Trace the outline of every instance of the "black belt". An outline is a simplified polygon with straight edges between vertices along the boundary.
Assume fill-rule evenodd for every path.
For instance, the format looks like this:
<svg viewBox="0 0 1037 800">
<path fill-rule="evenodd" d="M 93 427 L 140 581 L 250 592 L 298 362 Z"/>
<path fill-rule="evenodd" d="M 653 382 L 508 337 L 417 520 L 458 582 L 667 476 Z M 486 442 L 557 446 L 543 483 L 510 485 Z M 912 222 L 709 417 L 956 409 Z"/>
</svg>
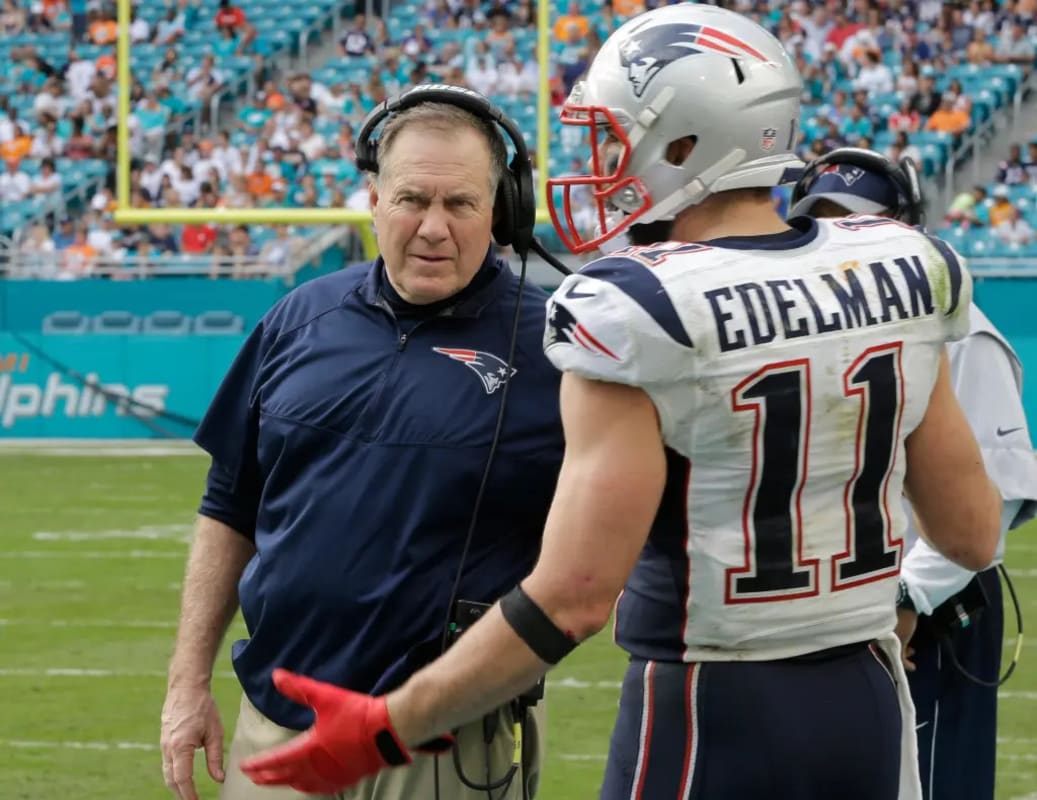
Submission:
<svg viewBox="0 0 1037 800">
<path fill-rule="evenodd" d="M 847 644 L 803 654 L 785 659 L 780 659 L 781 662 L 797 663 L 806 662 L 811 663 L 835 660 L 858 654 L 862 651 L 869 649 L 874 641 L 865 641 Z"/>
</svg>

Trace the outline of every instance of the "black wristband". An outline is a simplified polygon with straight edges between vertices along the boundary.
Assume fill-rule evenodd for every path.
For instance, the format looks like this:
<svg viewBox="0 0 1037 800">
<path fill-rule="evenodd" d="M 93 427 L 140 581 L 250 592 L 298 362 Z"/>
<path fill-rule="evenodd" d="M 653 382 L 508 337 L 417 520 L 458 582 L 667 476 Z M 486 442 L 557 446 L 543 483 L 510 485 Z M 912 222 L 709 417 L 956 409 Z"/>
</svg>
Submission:
<svg viewBox="0 0 1037 800">
<path fill-rule="evenodd" d="M 517 586 L 500 600 L 501 611 L 505 619 L 527 646 L 543 661 L 552 665 L 557 664 L 579 644 L 572 637 L 558 628 L 544 612 L 523 590 L 521 586 Z"/>
</svg>

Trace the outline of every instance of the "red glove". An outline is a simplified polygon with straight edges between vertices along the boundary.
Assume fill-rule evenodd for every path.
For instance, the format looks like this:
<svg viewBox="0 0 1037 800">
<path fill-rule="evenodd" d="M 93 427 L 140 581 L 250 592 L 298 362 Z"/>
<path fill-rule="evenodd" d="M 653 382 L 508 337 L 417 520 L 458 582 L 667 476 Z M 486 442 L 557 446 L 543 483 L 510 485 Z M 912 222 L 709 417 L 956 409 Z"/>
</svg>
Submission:
<svg viewBox="0 0 1037 800">
<path fill-rule="evenodd" d="M 278 669 L 273 672 L 273 681 L 278 690 L 287 697 L 314 710 L 317 719 L 311 728 L 285 745 L 246 760 L 240 765 L 243 773 L 258 785 L 287 785 L 301 792 L 328 795 L 337 793 L 386 768 L 412 763 L 411 757 L 392 727 L 384 697 L 372 697 Z"/>
</svg>

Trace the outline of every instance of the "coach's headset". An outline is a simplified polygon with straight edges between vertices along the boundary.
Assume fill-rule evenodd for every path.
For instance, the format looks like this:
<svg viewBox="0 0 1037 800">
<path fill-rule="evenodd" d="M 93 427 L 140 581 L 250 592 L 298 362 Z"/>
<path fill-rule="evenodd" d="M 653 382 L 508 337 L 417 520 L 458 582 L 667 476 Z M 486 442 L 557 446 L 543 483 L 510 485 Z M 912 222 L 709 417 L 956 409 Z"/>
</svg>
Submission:
<svg viewBox="0 0 1037 800">
<path fill-rule="evenodd" d="M 790 202 L 790 208 L 804 198 L 819 175 L 828 167 L 842 165 L 857 166 L 867 171 L 887 177 L 894 185 L 897 195 L 897 205 L 888 211 L 888 216 L 914 226 L 924 226 L 924 202 L 917 168 L 912 159 L 904 158 L 898 164 L 880 153 L 862 148 L 842 147 L 833 150 L 809 163 L 794 188 Z"/>
<path fill-rule="evenodd" d="M 438 103 L 457 107 L 502 129 L 514 147 L 514 155 L 500 178 L 494 201 L 492 236 L 499 246 L 511 246 L 520 257 L 521 267 L 507 360 L 507 375 L 513 372 L 528 253 L 532 250 L 563 275 L 572 273 L 565 265 L 550 254 L 534 236 L 536 208 L 532 170 L 525 142 L 516 124 L 484 96 L 467 88 L 440 84 L 422 84 L 385 100 L 370 112 L 361 125 L 355 144 L 356 163 L 359 169 L 375 175 L 378 171 L 378 142 L 373 136 L 380 125 L 394 115 L 421 104 Z M 478 519 L 479 512 L 500 438 L 511 380 L 504 383 L 494 432 L 447 605 L 440 646 L 441 652 L 447 648 L 459 585 Z M 459 780 L 469 788 L 492 796 L 493 792 L 509 786 L 522 766 L 522 748 L 525 707 L 516 709 L 515 749 L 509 770 L 499 780 L 492 780 L 489 774 L 490 747 L 496 730 L 496 713 L 485 718 L 483 724 L 487 763 L 487 779 L 485 785 L 472 781 L 465 775 L 456 744 L 453 748 L 453 763 Z M 438 758 L 434 764 L 436 800 L 440 797 Z M 526 796 L 528 784 L 522 775 L 522 797 Z"/>
</svg>

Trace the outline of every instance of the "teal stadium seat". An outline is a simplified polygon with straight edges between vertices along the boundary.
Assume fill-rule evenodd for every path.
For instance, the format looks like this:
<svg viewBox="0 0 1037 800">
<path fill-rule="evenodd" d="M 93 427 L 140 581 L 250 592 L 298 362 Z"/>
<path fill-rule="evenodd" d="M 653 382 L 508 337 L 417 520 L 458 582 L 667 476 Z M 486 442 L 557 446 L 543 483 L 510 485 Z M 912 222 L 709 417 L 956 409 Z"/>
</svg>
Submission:
<svg viewBox="0 0 1037 800">
<path fill-rule="evenodd" d="M 44 317 L 41 330 L 43 334 L 77 335 L 87 333 L 89 329 L 89 319 L 80 312 L 75 310 L 63 310 L 53 312 Z"/>
<path fill-rule="evenodd" d="M 140 318 L 128 311 L 117 310 L 103 311 L 92 319 L 91 332 L 95 334 L 117 335 L 136 334 L 141 330 L 141 322 Z"/>
<path fill-rule="evenodd" d="M 200 335 L 238 335 L 244 333 L 244 322 L 241 316 L 229 311 L 214 310 L 201 313 L 194 318 L 193 333 Z"/>
<path fill-rule="evenodd" d="M 178 336 L 190 334 L 191 322 L 189 317 L 179 311 L 171 310 L 154 311 L 143 318 L 141 330 L 143 334 Z"/>
</svg>

